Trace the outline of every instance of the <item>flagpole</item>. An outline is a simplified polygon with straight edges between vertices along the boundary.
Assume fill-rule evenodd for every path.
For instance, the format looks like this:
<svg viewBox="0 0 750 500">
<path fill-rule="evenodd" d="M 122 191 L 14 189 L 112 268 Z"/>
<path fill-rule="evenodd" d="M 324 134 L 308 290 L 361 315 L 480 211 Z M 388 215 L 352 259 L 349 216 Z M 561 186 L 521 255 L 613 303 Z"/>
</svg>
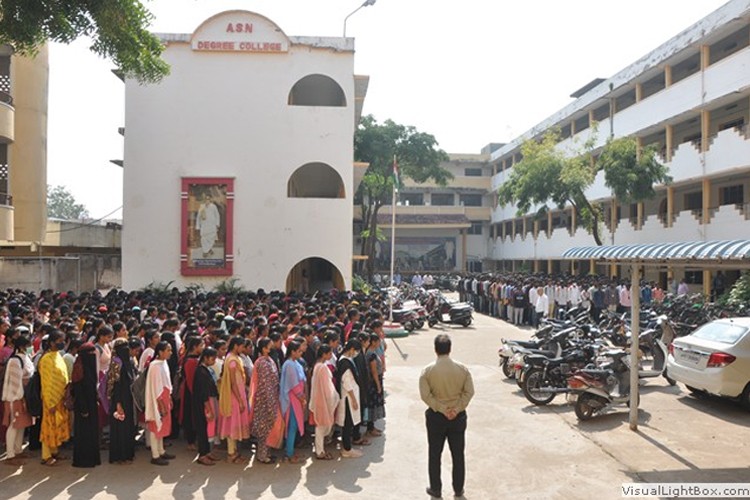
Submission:
<svg viewBox="0 0 750 500">
<path fill-rule="evenodd" d="M 398 174 L 394 168 L 394 179 L 392 186 L 392 205 L 391 210 L 392 214 L 391 227 L 391 243 L 390 274 L 390 286 L 394 287 L 395 284 L 394 279 L 395 257 L 395 237 L 396 215 L 396 184 L 397 180 L 395 177 Z M 392 293 L 389 293 L 389 299 L 390 305 L 389 322 L 393 324 L 393 297 Z M 394 154 L 394 167 L 396 166 L 396 157 Z"/>
</svg>

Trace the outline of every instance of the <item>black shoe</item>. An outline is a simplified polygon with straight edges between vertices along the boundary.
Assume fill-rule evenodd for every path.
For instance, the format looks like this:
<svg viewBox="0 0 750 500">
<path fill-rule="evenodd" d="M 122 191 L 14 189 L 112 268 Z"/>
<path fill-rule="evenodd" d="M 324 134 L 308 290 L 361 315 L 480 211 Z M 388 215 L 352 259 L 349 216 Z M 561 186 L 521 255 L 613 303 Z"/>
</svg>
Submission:
<svg viewBox="0 0 750 500">
<path fill-rule="evenodd" d="M 159 457 L 161 458 L 156 458 L 151 460 L 151 464 L 155 465 L 164 466 L 169 465 L 169 463 L 166 459 Z"/>
<path fill-rule="evenodd" d="M 160 458 L 163 459 L 167 460 L 171 460 L 176 458 L 176 456 L 171 454 L 165 453 L 163 454 L 162 454 Z"/>
<path fill-rule="evenodd" d="M 463 498 L 464 496 L 464 490 L 459 491 L 461 492 L 455 492 L 454 496 L 456 497 L 454 498 Z"/>
<path fill-rule="evenodd" d="M 442 496 L 440 492 L 437 492 L 433 490 L 429 487 L 427 487 L 425 491 L 430 497 L 437 498 L 442 498 Z"/>
</svg>

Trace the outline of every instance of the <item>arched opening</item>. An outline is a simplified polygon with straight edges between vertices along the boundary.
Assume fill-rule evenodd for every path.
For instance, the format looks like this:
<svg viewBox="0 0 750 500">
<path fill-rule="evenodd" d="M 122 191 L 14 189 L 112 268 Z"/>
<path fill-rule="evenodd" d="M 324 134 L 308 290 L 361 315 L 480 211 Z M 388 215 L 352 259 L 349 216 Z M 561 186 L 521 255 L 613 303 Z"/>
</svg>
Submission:
<svg viewBox="0 0 750 500">
<path fill-rule="evenodd" d="M 345 198 L 345 190 L 342 178 L 337 171 L 327 164 L 315 162 L 306 164 L 298 168 L 289 178 L 287 189 L 287 196 L 291 198 Z"/>
<path fill-rule="evenodd" d="M 295 83 L 290 92 L 288 98 L 288 104 L 296 106 L 315 106 L 346 107 L 346 100 L 344 92 L 340 85 L 335 80 L 325 75 L 317 74 L 313 74 L 304 77 Z"/>
<path fill-rule="evenodd" d="M 311 257 L 301 261 L 294 266 L 289 273 L 286 280 L 286 292 L 295 291 L 305 293 L 311 293 L 317 291 L 325 292 L 333 289 L 344 290 L 345 286 L 344 280 L 342 274 L 332 263 L 325 259 L 316 257 Z"/>
</svg>

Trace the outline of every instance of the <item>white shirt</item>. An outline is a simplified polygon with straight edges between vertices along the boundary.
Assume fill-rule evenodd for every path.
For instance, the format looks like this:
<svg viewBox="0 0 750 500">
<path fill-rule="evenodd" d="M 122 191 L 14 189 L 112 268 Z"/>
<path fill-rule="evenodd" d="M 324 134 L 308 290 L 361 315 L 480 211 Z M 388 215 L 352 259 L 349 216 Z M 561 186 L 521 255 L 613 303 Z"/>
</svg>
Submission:
<svg viewBox="0 0 750 500">
<path fill-rule="evenodd" d="M 141 355 L 139 360 L 138 367 L 139 372 L 145 371 L 146 363 L 154 356 L 154 351 L 151 347 L 147 347 Z"/>
<path fill-rule="evenodd" d="M 535 307 L 536 312 L 542 314 L 546 314 L 549 309 L 549 300 L 546 294 L 543 294 L 538 296 Z"/>
</svg>

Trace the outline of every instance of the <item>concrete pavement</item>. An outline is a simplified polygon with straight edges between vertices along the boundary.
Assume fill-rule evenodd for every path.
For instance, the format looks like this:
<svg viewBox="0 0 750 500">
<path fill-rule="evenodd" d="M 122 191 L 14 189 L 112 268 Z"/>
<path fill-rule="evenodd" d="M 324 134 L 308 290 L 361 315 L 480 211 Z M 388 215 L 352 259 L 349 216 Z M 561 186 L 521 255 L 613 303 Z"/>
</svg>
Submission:
<svg viewBox="0 0 750 500">
<path fill-rule="evenodd" d="M 388 340 L 386 381 L 387 399 L 387 420 L 384 437 L 374 439 L 361 459 L 338 459 L 328 462 L 311 459 L 296 465 L 232 465 L 222 463 L 210 468 L 190 462 L 190 455 L 179 442 L 169 450 L 179 456 L 167 467 L 151 466 L 146 450 L 140 448 L 133 466 L 104 465 L 94 469 L 72 469 L 67 463 L 53 469 L 42 467 L 35 457 L 21 470 L 0 466 L 0 498 L 117 498 L 123 500 L 162 498 L 291 498 L 298 499 L 325 498 L 400 499 L 427 498 L 427 445 L 424 424 L 424 406 L 418 395 L 418 380 L 422 367 L 433 359 L 432 340 L 439 331 L 447 331 L 453 340 L 453 357 L 470 366 L 477 392 L 468 410 L 466 499 L 534 498 L 591 499 L 620 498 L 622 482 L 750 482 L 749 453 L 742 447 L 750 441 L 750 415 L 733 403 L 712 398 L 700 400 L 688 395 L 684 388 L 668 386 L 663 380 L 651 381 L 643 388 L 640 431 L 636 434 L 628 429 L 626 407 L 581 425 L 561 395 L 547 407 L 536 407 L 528 403 L 514 382 L 505 380 L 496 362 L 500 337 L 527 338 L 531 332 L 479 314 L 471 328 L 441 326 L 416 332 L 405 339 Z M 450 498 L 450 456 L 446 448 L 443 465 L 444 498 Z"/>
</svg>

